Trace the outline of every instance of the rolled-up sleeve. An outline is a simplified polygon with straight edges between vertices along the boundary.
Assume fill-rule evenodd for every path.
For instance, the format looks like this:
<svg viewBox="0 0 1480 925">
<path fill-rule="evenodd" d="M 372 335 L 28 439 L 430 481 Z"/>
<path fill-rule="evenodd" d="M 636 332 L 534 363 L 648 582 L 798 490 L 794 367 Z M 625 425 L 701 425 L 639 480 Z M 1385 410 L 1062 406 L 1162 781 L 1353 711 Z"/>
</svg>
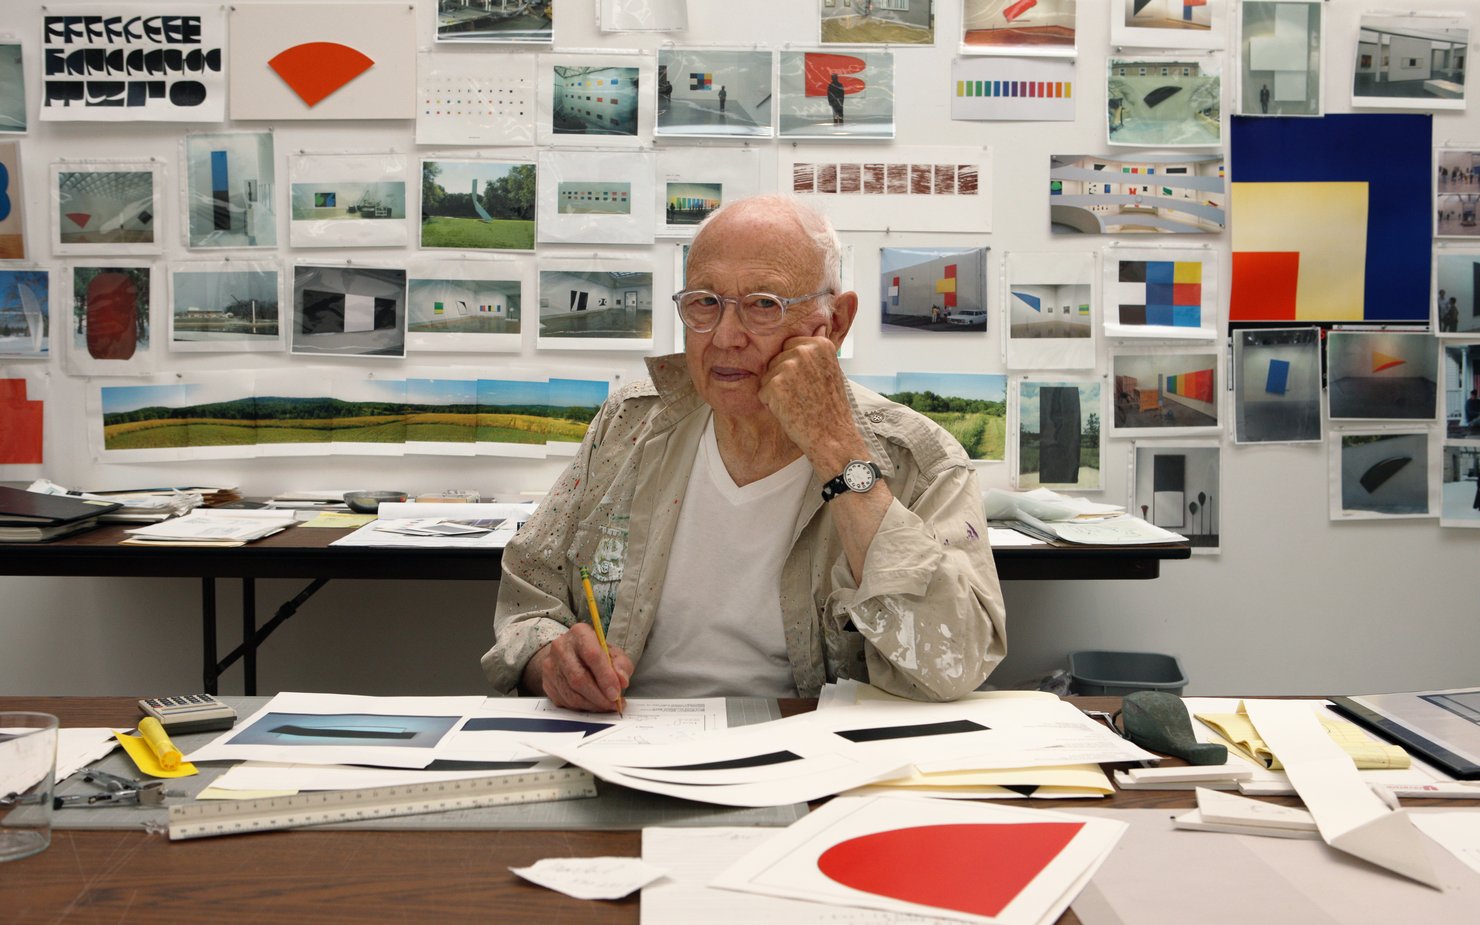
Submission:
<svg viewBox="0 0 1480 925">
<path fill-rule="evenodd" d="M 855 582 L 845 556 L 841 555 L 833 562 L 826 618 L 834 622 L 834 632 L 847 632 L 847 624 L 864 637 L 864 655 L 870 683 L 888 692 L 918 700 L 952 700 L 976 689 L 1006 654 L 1005 611 L 974 470 L 966 463 L 943 468 L 908 508 L 897 497 L 890 506 L 868 548 L 860 582 Z"/>
</svg>

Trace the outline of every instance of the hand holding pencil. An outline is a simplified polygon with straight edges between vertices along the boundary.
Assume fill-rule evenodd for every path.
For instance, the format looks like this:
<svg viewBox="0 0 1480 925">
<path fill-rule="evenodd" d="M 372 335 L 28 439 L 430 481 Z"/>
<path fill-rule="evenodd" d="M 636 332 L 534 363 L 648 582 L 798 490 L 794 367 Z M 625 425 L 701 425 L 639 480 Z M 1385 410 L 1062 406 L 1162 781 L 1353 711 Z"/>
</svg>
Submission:
<svg viewBox="0 0 1480 925">
<path fill-rule="evenodd" d="M 634 671 L 633 662 L 619 646 L 605 646 L 605 635 L 592 591 L 586 601 L 588 613 L 595 619 L 578 621 L 569 630 L 538 650 L 525 666 L 521 686 L 525 691 L 548 698 L 558 707 L 593 712 L 621 712 L 623 708 L 622 693 Z M 580 606 L 576 603 L 575 608 L 578 618 Z"/>
<path fill-rule="evenodd" d="M 589 570 L 584 566 L 579 569 L 588 606 L 588 614 L 598 642 L 602 651 L 606 656 L 614 671 L 616 670 L 606 638 L 601 617 L 590 580 Z M 615 699 L 619 717 L 624 713 L 624 706 L 623 699 L 619 691 Z"/>
</svg>

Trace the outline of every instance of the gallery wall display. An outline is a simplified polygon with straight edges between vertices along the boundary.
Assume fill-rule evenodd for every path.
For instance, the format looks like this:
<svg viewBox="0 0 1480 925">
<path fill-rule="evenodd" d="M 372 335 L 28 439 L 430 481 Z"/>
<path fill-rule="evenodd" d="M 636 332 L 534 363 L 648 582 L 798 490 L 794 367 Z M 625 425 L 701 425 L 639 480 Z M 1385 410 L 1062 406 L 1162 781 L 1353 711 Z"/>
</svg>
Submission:
<svg viewBox="0 0 1480 925">
<path fill-rule="evenodd" d="M 1445 442 L 1442 449 L 1440 477 L 1441 504 L 1440 517 L 1441 527 L 1480 528 L 1480 442 Z"/>
<path fill-rule="evenodd" d="M 432 249 L 529 251 L 535 249 L 536 169 L 533 163 L 486 160 L 424 159 L 421 163 L 421 202 L 420 247 Z"/>
<path fill-rule="evenodd" d="M 1332 419 L 1430 420 L 1435 419 L 1438 382 L 1438 352 L 1435 338 L 1427 333 L 1331 331 L 1326 338 L 1328 416 Z"/>
<path fill-rule="evenodd" d="M 1006 459 L 1007 429 L 1007 376 L 999 374 L 929 372 L 901 372 L 891 375 L 850 375 L 850 380 L 891 400 L 911 408 L 934 421 L 950 433 L 962 446 L 970 459 L 984 461 L 1002 461 Z"/>
<path fill-rule="evenodd" d="M 1312 327 L 1300 328 L 1271 328 L 1236 331 L 1233 343 L 1234 397 L 1234 438 L 1236 443 L 1316 443 L 1322 440 L 1322 364 L 1320 331 Z"/>
<path fill-rule="evenodd" d="M 547 45 L 553 41 L 554 8 L 569 6 L 574 0 L 546 0 L 539 2 L 524 0 L 443 0 L 437 4 L 435 39 L 439 42 L 503 43 Z"/>
<path fill-rule="evenodd" d="M 783 50 L 778 57 L 778 87 L 779 137 L 795 139 L 816 138 L 888 140 L 894 137 L 894 57 L 890 51 Z"/>
<path fill-rule="evenodd" d="M 961 51 L 968 54 L 1016 54 L 1073 56 L 1077 41 L 1076 0 L 961 0 L 962 40 Z"/>
<path fill-rule="evenodd" d="M 1469 337 L 1480 336 L 1480 287 L 1480 251 L 1441 248 L 1435 250 L 1435 303 L 1436 333 L 1441 338 L 1464 336 Z"/>
<path fill-rule="evenodd" d="M 819 40 L 822 44 L 863 45 L 932 45 L 935 40 L 935 3 L 930 0 L 816 0 L 819 14 Z"/>
<path fill-rule="evenodd" d="M 778 188 L 823 211 L 839 230 L 894 230 L 990 232 L 992 219 L 991 153 L 989 148 L 916 145 L 896 145 L 885 149 L 863 144 L 792 145 L 778 150 Z"/>
<path fill-rule="evenodd" d="M 226 20 L 224 7 L 181 3 L 144 4 L 130 8 L 104 2 L 46 7 L 43 14 L 40 120 L 116 122 L 159 121 L 219 122 L 225 118 L 225 72 Z"/>
<path fill-rule="evenodd" d="M 748 147 L 707 150 L 701 158 L 690 149 L 661 149 L 656 152 L 657 235 L 690 237 L 703 220 L 724 204 L 769 190 L 769 185 L 762 185 L 760 152 Z"/>
<path fill-rule="evenodd" d="M 1236 89 L 1236 112 L 1241 115 L 1320 115 L 1324 109 L 1322 69 L 1324 5 L 1318 0 L 1245 0 L 1240 6 L 1239 74 Z"/>
<path fill-rule="evenodd" d="M 538 221 L 538 240 L 543 243 L 632 244 L 652 243 L 655 234 L 654 153 L 646 152 L 546 151 L 539 154 Z"/>
<path fill-rule="evenodd" d="M 51 166 L 52 254 L 60 255 L 159 254 L 162 250 L 163 239 L 160 202 L 163 163 L 151 161 L 117 161 L 61 162 Z"/>
<path fill-rule="evenodd" d="M 1342 430 L 1334 433 L 1330 442 L 1330 518 L 1336 520 L 1429 517 L 1434 515 L 1428 478 L 1429 434 L 1421 430 L 1395 431 Z"/>
<path fill-rule="evenodd" d="M 1222 391 L 1219 356 L 1215 352 L 1178 349 L 1174 351 L 1120 350 L 1111 352 L 1110 378 L 1112 407 L 1111 428 L 1113 437 L 1214 435 L 1219 432 Z"/>
<path fill-rule="evenodd" d="M 407 343 L 409 351 L 516 352 L 521 348 L 526 308 L 534 293 L 532 262 L 524 258 L 448 260 L 423 258 L 411 262 L 408 268 L 407 301 Z"/>
<path fill-rule="evenodd" d="M 301 264 L 293 268 L 293 310 L 290 344 L 293 354 L 327 356 L 396 358 L 405 357 L 406 310 L 406 270 L 347 263 L 336 265 Z"/>
<path fill-rule="evenodd" d="M 537 113 L 536 136 L 540 145 L 614 147 L 636 147 L 652 139 L 654 120 L 654 57 L 642 54 L 547 54 L 539 56 L 536 74 Z"/>
<path fill-rule="evenodd" d="M 1110 41 L 1112 45 L 1157 48 L 1207 49 L 1225 47 L 1229 3 L 1224 0 L 1110 0 Z"/>
<path fill-rule="evenodd" d="M 1094 311 L 1096 266 L 1094 254 L 1008 252 L 1004 258 L 1003 302 L 1005 362 L 1009 369 L 1092 369 L 1096 364 Z"/>
<path fill-rule="evenodd" d="M 1352 103 L 1353 107 L 1435 109 L 1465 109 L 1465 73 L 1469 34 L 1468 16 L 1425 12 L 1418 13 L 1396 14 L 1364 13 L 1361 17 L 1353 70 Z"/>
<path fill-rule="evenodd" d="M 1048 188 L 1050 230 L 1054 235 L 1083 234 L 1215 234 L 1222 231 L 1227 221 L 1225 168 L 1222 154 L 1149 152 L 1130 154 L 1066 154 L 1050 156 Z"/>
<path fill-rule="evenodd" d="M 610 261 L 567 261 L 544 262 L 539 269 L 537 346 L 542 349 L 587 350 L 650 350 L 653 345 L 653 276 L 650 268 L 634 263 L 617 267 Z"/>
<path fill-rule="evenodd" d="M 1221 71 L 1218 58 L 1210 54 L 1185 54 L 1171 57 L 1111 57 L 1107 63 L 1107 139 L 1110 144 L 1132 146 L 1217 147 L 1221 142 Z"/>
<path fill-rule="evenodd" d="M 1057 58 L 977 57 L 960 57 L 953 60 L 951 78 L 953 93 L 951 100 L 951 116 L 952 120 L 1017 121 L 1073 121 L 1076 113 L 1076 66 L 1074 60 Z"/>
<path fill-rule="evenodd" d="M 290 244 L 295 247 L 404 247 L 409 241 L 407 215 L 407 159 L 400 155 L 319 155 L 307 154 L 288 157 Z"/>
<path fill-rule="evenodd" d="M 1136 442 L 1128 509 L 1153 524 L 1185 536 L 1195 552 L 1217 553 L 1220 544 L 1219 523 L 1223 499 L 1220 483 L 1221 449 L 1216 441 L 1164 443 L 1141 440 Z"/>
<path fill-rule="evenodd" d="M 947 334 L 985 332 L 989 325 L 989 303 L 986 277 L 988 252 L 987 248 L 887 248 L 880 249 L 879 300 L 879 320 L 886 328 Z"/>
<path fill-rule="evenodd" d="M 682 32 L 688 27 L 688 0 L 614 0 L 599 0 L 597 19 L 601 32 Z"/>
<path fill-rule="evenodd" d="M 277 243 L 277 191 L 273 134 L 269 132 L 241 132 L 237 133 L 187 134 L 182 142 L 185 171 L 185 216 L 184 231 L 188 248 L 208 248 L 275 247 Z"/>
<path fill-rule="evenodd" d="M 1140 248 L 1113 244 L 1104 250 L 1104 334 L 1108 337 L 1129 340 L 1162 339 L 1191 340 L 1213 340 L 1218 334 L 1217 324 L 1220 301 L 1217 257 L 1209 248 Z"/>
<path fill-rule="evenodd" d="M 774 52 L 763 49 L 731 49 L 667 47 L 659 49 L 657 63 L 657 111 L 655 133 L 658 137 L 743 137 L 768 138 L 774 136 L 772 78 Z"/>
</svg>

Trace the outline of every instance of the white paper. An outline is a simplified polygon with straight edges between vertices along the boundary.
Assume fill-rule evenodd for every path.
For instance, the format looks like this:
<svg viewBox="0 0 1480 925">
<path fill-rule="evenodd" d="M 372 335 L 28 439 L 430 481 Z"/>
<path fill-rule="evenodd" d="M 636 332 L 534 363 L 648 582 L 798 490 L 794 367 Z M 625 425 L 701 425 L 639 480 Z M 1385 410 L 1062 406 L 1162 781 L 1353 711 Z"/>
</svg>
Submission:
<svg viewBox="0 0 1480 925">
<path fill-rule="evenodd" d="M 1480 874 L 1480 812 L 1473 809 L 1414 813 L 1409 816 L 1417 828 L 1442 846 L 1471 869 Z"/>
<path fill-rule="evenodd" d="M 1072 59 L 1041 58 L 959 57 L 953 60 L 951 71 L 951 120 L 956 121 L 981 120 L 1004 121 L 1074 121 L 1078 94 L 1084 87 L 1075 88 L 1076 65 Z"/>
<path fill-rule="evenodd" d="M 165 232 L 161 204 L 165 179 L 164 163 L 152 159 L 145 161 L 62 161 L 51 165 L 51 249 L 56 256 L 161 254 Z"/>
<path fill-rule="evenodd" d="M 666 70 L 668 84 L 659 86 L 655 135 L 661 137 L 770 137 L 774 136 L 772 86 L 773 52 L 768 49 L 729 50 L 706 47 L 688 48 L 659 48 L 658 65 Z"/>
<path fill-rule="evenodd" d="M 636 858 L 614 857 L 589 857 L 585 858 L 548 858 L 539 860 L 533 866 L 522 868 L 508 868 L 515 874 L 529 881 L 578 899 L 593 900 L 620 899 L 665 875 L 664 870 Z"/>
<path fill-rule="evenodd" d="M 1106 337 L 1136 339 L 1214 340 L 1217 335 L 1219 295 L 1216 255 L 1207 248 L 1126 248 L 1111 246 L 1104 253 L 1103 333 Z"/>
<path fill-rule="evenodd" d="M 407 158 L 394 154 L 376 155 L 295 155 L 288 158 L 290 243 L 293 247 L 404 246 L 408 243 Z"/>
<path fill-rule="evenodd" d="M 220 510 L 203 508 L 194 510 L 184 516 L 139 528 L 133 528 L 126 531 L 131 537 L 144 540 L 161 541 L 238 541 L 245 542 L 261 538 L 291 526 L 296 522 L 292 514 L 269 510 Z"/>
<path fill-rule="evenodd" d="M 1403 809 L 1394 810 L 1361 780 L 1351 759 L 1320 726 L 1306 704 L 1296 701 L 1244 700 L 1250 721 L 1284 766 L 1285 772 L 1317 822 L 1322 837 L 1329 845 L 1436 888 L 1442 888 L 1425 850 L 1425 841 Z"/>
<path fill-rule="evenodd" d="M 536 140 L 541 146 L 584 147 L 637 147 L 652 139 L 654 119 L 652 87 L 656 86 L 654 58 L 651 54 L 611 54 L 604 51 L 579 54 L 540 54 L 536 74 L 537 113 Z"/>
<path fill-rule="evenodd" d="M 412 352 L 447 351 L 470 352 L 518 352 L 522 347 L 525 317 L 535 303 L 533 264 L 529 258 L 491 255 L 486 259 L 416 260 L 408 267 L 407 308 L 407 349 Z"/>
<path fill-rule="evenodd" d="M 1000 304 L 1004 305 L 1006 364 L 1011 369 L 1093 369 L 1096 365 L 1096 339 L 1093 321 L 1095 298 L 1095 259 L 1093 253 L 1008 253 L 1005 258 L 1004 287 Z"/>
<path fill-rule="evenodd" d="M 535 144 L 535 56 L 527 54 L 474 55 L 422 52 L 419 61 L 416 124 L 417 145 L 524 146 Z"/>
<path fill-rule="evenodd" d="M 536 344 L 539 349 L 587 350 L 651 350 L 653 343 L 654 288 L 651 265 L 639 262 L 598 258 L 585 261 L 564 260 L 543 263 L 539 272 L 538 330 Z"/>
<path fill-rule="evenodd" d="M 537 235 L 539 243 L 651 244 L 654 238 L 654 157 L 653 153 L 621 152 L 545 151 L 539 153 L 538 168 L 539 173 Z"/>
<path fill-rule="evenodd" d="M 55 779 L 60 781 L 86 766 L 110 754 L 118 744 L 111 728 L 103 727 L 61 727 L 58 732 Z"/>
</svg>

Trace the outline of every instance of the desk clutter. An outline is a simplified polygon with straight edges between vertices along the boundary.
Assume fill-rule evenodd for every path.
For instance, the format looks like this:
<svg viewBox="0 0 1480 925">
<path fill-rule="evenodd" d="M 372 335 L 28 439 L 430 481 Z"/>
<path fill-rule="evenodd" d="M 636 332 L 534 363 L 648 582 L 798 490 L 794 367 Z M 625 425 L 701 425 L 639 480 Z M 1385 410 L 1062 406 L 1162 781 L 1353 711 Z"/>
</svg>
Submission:
<svg viewBox="0 0 1480 925">
<path fill-rule="evenodd" d="M 1220 765 L 1153 768 L 1162 759 L 1071 702 L 1043 692 L 985 692 L 951 703 L 909 703 L 852 682 L 827 686 L 814 711 L 779 719 L 773 702 L 758 700 L 629 700 L 622 717 L 564 711 L 539 698 L 391 697 L 287 693 L 268 698 L 231 698 L 241 719 L 224 732 L 118 737 L 143 743 L 144 752 L 98 760 L 60 785 L 54 827 L 145 827 L 177 841 L 314 824 L 356 827 L 642 829 L 642 858 L 553 858 L 514 873 L 572 896 L 616 898 L 641 887 L 643 921 L 823 921 L 864 913 L 921 916 L 910 921 L 1053 922 L 1072 904 L 1084 925 L 1130 921 L 1234 921 L 1196 916 L 1209 894 L 1150 887 L 1182 872 L 1174 857 L 1220 858 L 1212 871 L 1187 872 L 1199 884 L 1221 867 L 1266 880 L 1279 866 L 1255 860 L 1274 850 L 1286 861 L 1290 881 L 1274 891 L 1332 922 L 1360 895 L 1371 909 L 1425 910 L 1461 921 L 1480 896 L 1480 808 L 1423 812 L 1400 806 L 1397 795 L 1480 797 L 1480 786 L 1456 780 L 1414 754 L 1367 770 L 1349 756 L 1396 748 L 1365 748 L 1323 701 L 1189 698 L 1181 702 L 1196 740 L 1228 749 Z M 1092 808 L 1114 792 L 1101 765 L 1113 765 L 1121 789 L 1195 788 L 1196 808 L 1175 813 Z M 163 782 L 138 757 L 168 757 L 173 748 L 199 772 Z M 1074 799 L 1070 809 L 998 802 L 1023 797 Z M 1231 717 L 1242 717 L 1259 741 L 1224 739 Z M 1260 799 L 1275 794 L 1299 795 L 1303 808 Z M 1462 701 L 1475 692 L 1434 692 Z"/>
</svg>

